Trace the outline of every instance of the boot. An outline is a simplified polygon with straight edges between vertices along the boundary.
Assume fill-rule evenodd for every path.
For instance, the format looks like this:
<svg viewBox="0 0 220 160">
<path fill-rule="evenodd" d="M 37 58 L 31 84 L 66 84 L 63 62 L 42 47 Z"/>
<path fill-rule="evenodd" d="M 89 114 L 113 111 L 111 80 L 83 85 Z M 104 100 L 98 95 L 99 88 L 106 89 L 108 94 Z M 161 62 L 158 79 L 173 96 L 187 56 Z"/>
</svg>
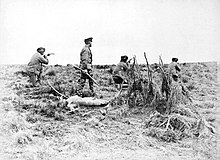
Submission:
<svg viewBox="0 0 220 160">
<path fill-rule="evenodd" d="M 41 85 L 42 84 L 40 79 L 39 79 L 35 82 L 38 83 Z"/>
<path fill-rule="evenodd" d="M 89 87 L 92 94 L 92 97 L 96 96 L 95 91 L 94 93 L 93 83 L 91 83 L 90 82 Z"/>
<path fill-rule="evenodd" d="M 90 88 L 91 92 L 91 96 L 93 97 L 97 96 L 97 95 L 92 88 L 91 90 Z"/>
</svg>

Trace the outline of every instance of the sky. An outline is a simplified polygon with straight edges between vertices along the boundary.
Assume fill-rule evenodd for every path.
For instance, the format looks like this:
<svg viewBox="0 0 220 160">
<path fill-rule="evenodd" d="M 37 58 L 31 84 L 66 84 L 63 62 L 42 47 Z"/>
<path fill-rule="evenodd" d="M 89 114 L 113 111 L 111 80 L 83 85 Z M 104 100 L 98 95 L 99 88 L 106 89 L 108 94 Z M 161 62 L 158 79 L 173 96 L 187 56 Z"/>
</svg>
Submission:
<svg viewBox="0 0 220 160">
<path fill-rule="evenodd" d="M 220 61 L 220 0 L 0 0 L 0 64 L 27 64 L 38 47 L 46 47 L 46 53 L 55 53 L 55 55 L 49 57 L 50 64 L 79 64 L 80 58 L 80 52 L 84 45 L 84 38 L 93 37 L 93 45 L 91 49 L 93 54 L 93 64 L 117 64 L 120 60 L 120 56 L 128 54 L 129 58 L 135 55 L 137 59 L 138 63 L 146 63 L 144 57 L 144 52 L 146 52 L 149 63 L 157 63 L 160 55 L 165 63 L 169 63 L 173 57 L 177 57 L 180 63 L 195 62 Z"/>
</svg>

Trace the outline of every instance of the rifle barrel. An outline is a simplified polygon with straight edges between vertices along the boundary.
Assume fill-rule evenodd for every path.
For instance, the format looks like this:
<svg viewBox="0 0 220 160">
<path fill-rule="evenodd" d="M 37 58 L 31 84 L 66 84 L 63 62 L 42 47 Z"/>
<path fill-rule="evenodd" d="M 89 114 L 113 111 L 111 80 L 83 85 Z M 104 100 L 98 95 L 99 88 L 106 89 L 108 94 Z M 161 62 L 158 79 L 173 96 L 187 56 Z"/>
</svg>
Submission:
<svg viewBox="0 0 220 160">
<path fill-rule="evenodd" d="M 98 87 L 100 85 L 95 81 L 96 80 L 92 78 L 91 75 L 87 74 L 89 73 L 84 72 Z M 77 66 L 73 65 L 73 67 L 83 72 L 83 70 Z"/>
</svg>

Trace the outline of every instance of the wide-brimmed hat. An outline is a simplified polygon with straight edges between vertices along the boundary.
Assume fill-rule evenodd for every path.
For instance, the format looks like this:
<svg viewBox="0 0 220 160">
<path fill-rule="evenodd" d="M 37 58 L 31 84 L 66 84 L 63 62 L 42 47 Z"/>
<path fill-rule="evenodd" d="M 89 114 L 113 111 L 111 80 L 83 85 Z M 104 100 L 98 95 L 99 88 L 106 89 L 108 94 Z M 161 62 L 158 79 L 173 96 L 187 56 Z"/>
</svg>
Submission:
<svg viewBox="0 0 220 160">
<path fill-rule="evenodd" d="M 44 47 L 40 47 L 37 49 L 37 53 L 38 52 L 43 49 L 45 52 L 45 48 Z"/>
</svg>

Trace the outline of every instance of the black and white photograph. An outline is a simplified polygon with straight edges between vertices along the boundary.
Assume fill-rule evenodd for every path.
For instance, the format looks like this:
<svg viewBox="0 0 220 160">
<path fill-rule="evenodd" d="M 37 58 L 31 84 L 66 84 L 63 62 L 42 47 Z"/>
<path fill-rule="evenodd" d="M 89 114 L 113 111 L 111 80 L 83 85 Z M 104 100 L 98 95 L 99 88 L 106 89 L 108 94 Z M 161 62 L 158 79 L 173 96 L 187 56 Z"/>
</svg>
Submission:
<svg viewBox="0 0 220 160">
<path fill-rule="evenodd" d="M 0 160 L 215 160 L 220 159 L 220 57 L 220 0 L 0 0 Z"/>
</svg>

